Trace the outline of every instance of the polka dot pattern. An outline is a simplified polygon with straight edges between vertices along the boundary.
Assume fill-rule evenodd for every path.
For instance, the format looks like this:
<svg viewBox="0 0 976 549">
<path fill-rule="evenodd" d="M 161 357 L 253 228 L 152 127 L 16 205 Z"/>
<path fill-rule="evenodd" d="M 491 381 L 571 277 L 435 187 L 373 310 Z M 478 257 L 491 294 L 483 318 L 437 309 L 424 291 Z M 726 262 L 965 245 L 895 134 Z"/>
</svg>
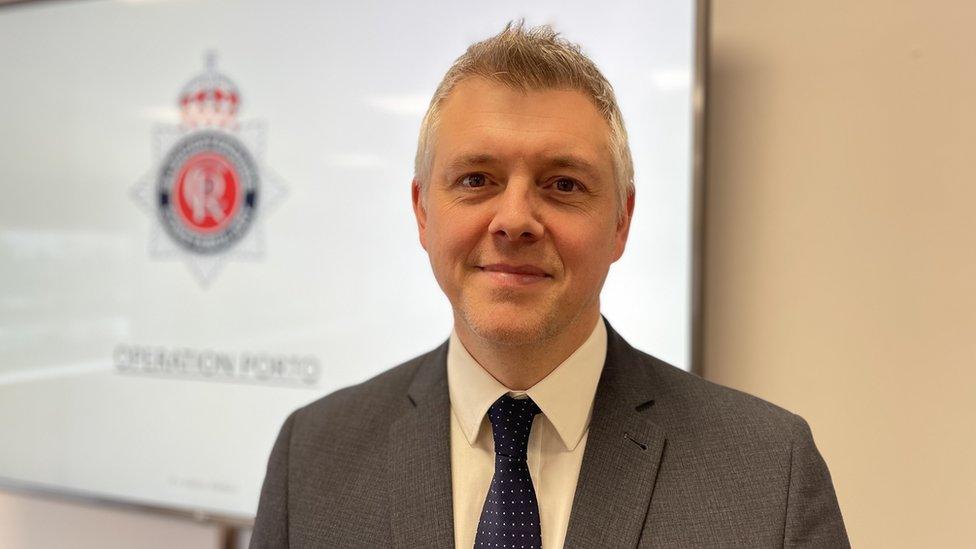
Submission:
<svg viewBox="0 0 976 549">
<path fill-rule="evenodd" d="M 537 501 L 526 459 L 528 441 L 534 416 L 541 411 L 531 398 L 517 399 L 504 394 L 489 409 L 488 414 L 492 427 L 495 449 L 495 470 L 482 512 L 475 541 L 474 548 L 525 549 L 541 549 L 541 531 Z"/>
</svg>

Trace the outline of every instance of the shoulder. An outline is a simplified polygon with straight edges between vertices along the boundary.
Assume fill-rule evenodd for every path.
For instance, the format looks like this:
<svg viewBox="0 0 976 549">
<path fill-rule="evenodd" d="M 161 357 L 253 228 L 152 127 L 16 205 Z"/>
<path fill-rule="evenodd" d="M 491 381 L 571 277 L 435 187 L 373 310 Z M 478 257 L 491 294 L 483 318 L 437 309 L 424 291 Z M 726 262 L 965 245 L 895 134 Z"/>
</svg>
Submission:
<svg viewBox="0 0 976 549">
<path fill-rule="evenodd" d="M 411 405 L 407 393 L 420 365 L 438 352 L 438 348 L 397 365 L 363 382 L 337 390 L 294 411 L 289 419 L 292 426 L 292 439 L 313 443 L 317 440 L 337 441 L 344 437 L 369 435 L 387 430 L 392 421 Z"/>
<path fill-rule="evenodd" d="M 737 447 L 749 446 L 781 448 L 788 451 L 797 438 L 809 437 L 809 427 L 801 417 L 784 408 L 751 394 L 715 383 L 673 366 L 647 353 L 633 349 L 635 361 L 645 372 L 655 398 L 654 415 L 673 436 L 702 441 L 735 441 Z"/>
<path fill-rule="evenodd" d="M 828 468 L 816 447 L 807 422 L 792 412 L 758 397 L 708 381 L 635 349 L 621 346 L 618 350 L 628 357 L 627 366 L 635 372 L 628 378 L 640 381 L 642 392 L 655 400 L 642 414 L 663 429 L 666 438 L 663 458 L 667 465 L 662 467 L 655 481 L 656 507 L 653 501 L 650 513 L 660 519 L 689 525 L 687 531 L 675 531 L 672 545 L 721 544 L 721 540 L 738 539 L 750 546 L 784 545 L 788 546 L 849 547 Z M 704 530 L 691 525 L 708 525 Z"/>
</svg>

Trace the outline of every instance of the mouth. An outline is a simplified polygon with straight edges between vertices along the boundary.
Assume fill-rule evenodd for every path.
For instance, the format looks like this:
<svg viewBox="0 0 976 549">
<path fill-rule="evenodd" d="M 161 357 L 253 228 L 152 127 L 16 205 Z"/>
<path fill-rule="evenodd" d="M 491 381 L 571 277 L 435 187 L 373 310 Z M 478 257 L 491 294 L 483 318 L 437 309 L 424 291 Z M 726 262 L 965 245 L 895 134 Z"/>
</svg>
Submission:
<svg viewBox="0 0 976 549">
<path fill-rule="evenodd" d="M 502 264 L 488 264 L 479 266 L 478 268 L 487 272 L 495 272 L 525 275 L 540 276 L 551 276 L 539 267 L 527 264 L 518 265 Z"/>
<path fill-rule="evenodd" d="M 502 286 L 517 287 L 525 286 L 539 283 L 552 278 L 552 276 L 540 268 L 532 265 L 489 264 L 478 266 L 477 269 L 482 272 L 493 282 Z"/>
</svg>

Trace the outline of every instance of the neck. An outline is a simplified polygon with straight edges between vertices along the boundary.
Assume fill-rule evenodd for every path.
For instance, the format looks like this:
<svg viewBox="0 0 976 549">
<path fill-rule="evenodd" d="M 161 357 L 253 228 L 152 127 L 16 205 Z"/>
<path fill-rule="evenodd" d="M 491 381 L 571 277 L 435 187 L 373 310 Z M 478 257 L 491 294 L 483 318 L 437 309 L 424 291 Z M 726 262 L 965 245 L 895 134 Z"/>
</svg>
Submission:
<svg viewBox="0 0 976 549">
<path fill-rule="evenodd" d="M 578 349 L 592 333 L 597 321 L 601 321 L 598 308 L 592 313 L 584 314 L 560 333 L 546 339 L 517 344 L 501 343 L 481 337 L 474 333 L 462 322 L 455 320 L 455 330 L 464 347 L 481 366 L 498 381 L 511 390 L 526 390 L 544 378 Z"/>
</svg>

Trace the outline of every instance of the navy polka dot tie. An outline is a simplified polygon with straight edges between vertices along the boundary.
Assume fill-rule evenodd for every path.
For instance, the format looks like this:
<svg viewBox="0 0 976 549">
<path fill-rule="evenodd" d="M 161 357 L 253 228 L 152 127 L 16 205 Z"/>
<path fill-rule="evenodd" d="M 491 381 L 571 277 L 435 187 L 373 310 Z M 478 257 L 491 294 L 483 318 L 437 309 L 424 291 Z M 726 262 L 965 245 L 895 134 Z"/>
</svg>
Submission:
<svg viewBox="0 0 976 549">
<path fill-rule="evenodd" d="M 541 549 L 541 533 L 537 500 L 527 463 L 527 447 L 533 419 L 540 409 L 530 398 L 518 399 L 503 394 L 489 409 L 488 414 L 492 427 L 495 449 L 495 471 L 483 508 L 475 541 L 475 548 L 523 549 Z"/>
</svg>

